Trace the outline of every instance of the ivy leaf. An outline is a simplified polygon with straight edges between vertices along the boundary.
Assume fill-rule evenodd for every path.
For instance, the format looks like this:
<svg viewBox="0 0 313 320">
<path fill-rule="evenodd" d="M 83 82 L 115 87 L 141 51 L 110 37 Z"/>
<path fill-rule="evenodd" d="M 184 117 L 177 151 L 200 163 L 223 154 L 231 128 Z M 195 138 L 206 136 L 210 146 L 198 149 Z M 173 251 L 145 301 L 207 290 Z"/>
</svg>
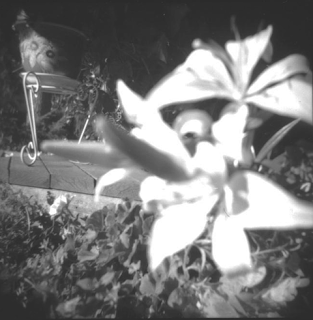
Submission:
<svg viewBox="0 0 313 320">
<path fill-rule="evenodd" d="M 90 261 L 94 260 L 98 257 L 99 253 L 100 252 L 95 252 L 84 250 L 86 249 L 82 249 L 78 252 L 78 256 L 77 257 L 79 262 L 81 263 L 85 261 Z"/>
<path fill-rule="evenodd" d="M 67 239 L 64 245 L 64 252 L 71 251 L 71 250 L 75 250 L 75 242 L 74 235 L 72 234 L 68 234 L 67 237 Z"/>
<path fill-rule="evenodd" d="M 293 301 L 297 294 L 297 287 L 305 287 L 309 285 L 310 281 L 308 278 L 299 278 L 301 277 L 291 278 L 289 277 L 280 282 L 278 285 L 274 286 L 263 294 L 262 297 L 264 300 L 272 304 L 276 304 L 285 305 L 287 301 Z"/>
<path fill-rule="evenodd" d="M 278 174 L 281 172 L 283 163 L 286 159 L 286 155 L 287 154 L 283 153 L 273 159 L 265 159 L 260 163 L 263 165 L 269 168 L 274 172 Z"/>
<path fill-rule="evenodd" d="M 100 278 L 99 283 L 102 285 L 107 285 L 112 282 L 113 278 L 114 280 L 115 272 L 113 271 L 109 271 Z"/>
<path fill-rule="evenodd" d="M 154 295 L 155 293 L 155 286 L 151 281 L 148 273 L 142 278 L 139 289 L 142 294 L 145 295 Z"/>
<path fill-rule="evenodd" d="M 134 262 L 129 265 L 129 271 L 128 269 L 129 274 L 132 274 L 140 270 L 141 265 L 141 261 L 139 259 L 135 264 Z"/>
<path fill-rule="evenodd" d="M 183 305 L 184 301 L 185 303 L 185 298 L 183 293 L 184 293 L 180 287 L 174 289 L 169 296 L 167 302 L 170 307 L 175 308 L 175 307 Z"/>
<path fill-rule="evenodd" d="M 97 263 L 100 264 L 105 264 L 117 257 L 125 253 L 123 252 L 119 252 L 115 253 L 115 250 L 112 248 L 108 249 L 107 249 L 101 252 L 97 258 Z"/>
<path fill-rule="evenodd" d="M 129 230 L 124 230 L 124 232 L 120 234 L 120 237 L 121 241 L 125 247 L 126 248 L 128 249 L 129 248 L 130 238 L 129 234 L 125 233 Z"/>
<path fill-rule="evenodd" d="M 87 291 L 91 291 L 95 289 L 95 285 L 93 280 L 90 278 L 83 278 L 85 279 L 81 279 L 76 282 L 76 285 L 82 289 Z"/>
<path fill-rule="evenodd" d="M 220 280 L 221 284 L 219 289 L 223 293 L 227 294 L 228 298 L 228 302 L 236 309 L 236 311 L 245 316 L 246 316 L 246 313 L 242 306 L 238 297 L 240 298 L 240 295 L 244 288 L 250 288 L 254 287 L 260 283 L 264 279 L 266 275 L 266 269 L 263 265 L 255 270 L 251 271 L 251 272 L 244 275 L 238 276 L 235 278 L 230 279 L 224 275 Z"/>
<path fill-rule="evenodd" d="M 109 212 L 105 219 L 105 225 L 109 228 L 115 226 L 115 215 L 113 211 L 111 212 Z"/>
<path fill-rule="evenodd" d="M 299 269 L 300 263 L 300 258 L 298 253 L 296 252 L 292 252 L 289 257 L 286 264 L 286 267 L 290 270 L 296 273 Z"/>
<path fill-rule="evenodd" d="M 91 228 L 96 231 L 99 232 L 103 230 L 104 226 L 104 221 L 106 214 L 108 210 L 104 210 L 108 208 L 103 208 L 102 210 L 98 210 L 92 213 L 88 218 L 86 222 L 86 226 L 87 228 Z"/>
<path fill-rule="evenodd" d="M 140 205 L 136 205 L 132 204 L 131 208 L 128 211 L 128 213 L 123 223 L 128 225 L 134 222 L 135 222 L 137 216 L 138 218 L 139 214 L 141 207 Z"/>
<path fill-rule="evenodd" d="M 121 205 L 120 203 L 117 207 L 116 213 L 117 217 L 117 222 L 119 223 L 123 223 L 123 222 L 127 216 L 128 216 L 129 212 L 126 207 Z"/>
<path fill-rule="evenodd" d="M 152 215 L 148 217 L 143 220 L 142 229 L 143 227 L 143 234 L 146 235 L 144 234 L 149 234 L 151 230 L 152 225 L 154 221 L 154 215 L 153 217 Z"/>
<path fill-rule="evenodd" d="M 67 317 L 65 318 L 73 317 L 74 313 L 75 313 L 76 307 L 79 301 L 80 301 L 80 297 L 76 297 L 63 303 L 61 303 L 57 306 L 56 311 L 61 314 L 62 317 Z"/>
<path fill-rule="evenodd" d="M 206 317 L 215 318 L 238 318 L 239 316 L 237 312 L 234 307 L 227 302 L 224 298 L 216 293 L 216 292 L 210 290 L 208 291 L 207 291 L 202 301 L 203 305 L 203 310 L 205 314 Z"/>
<path fill-rule="evenodd" d="M 85 234 L 84 237 L 88 242 L 92 242 L 97 236 L 97 232 L 94 230 L 88 229 Z"/>
</svg>

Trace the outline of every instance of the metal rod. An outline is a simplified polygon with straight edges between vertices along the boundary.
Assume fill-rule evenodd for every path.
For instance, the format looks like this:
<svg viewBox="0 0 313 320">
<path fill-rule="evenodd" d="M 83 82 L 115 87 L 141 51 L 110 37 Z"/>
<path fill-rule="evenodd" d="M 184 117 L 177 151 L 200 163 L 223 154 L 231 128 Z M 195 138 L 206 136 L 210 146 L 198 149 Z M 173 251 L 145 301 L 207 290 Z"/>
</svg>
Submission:
<svg viewBox="0 0 313 320">
<path fill-rule="evenodd" d="M 23 147 L 20 154 L 22 162 L 27 165 L 30 166 L 34 164 L 37 158 L 38 154 L 38 142 L 37 138 L 36 127 L 34 107 L 34 102 L 33 98 L 36 97 L 36 93 L 39 93 L 40 84 L 38 79 L 33 72 L 29 72 L 24 75 L 23 80 L 23 86 L 26 103 L 28 116 L 31 132 L 32 137 L 32 141 L 28 145 Z M 27 86 L 27 77 L 31 74 L 35 76 L 36 84 L 31 86 L 29 89 Z M 31 162 L 26 162 L 24 158 L 24 151 L 26 151 L 29 158 Z"/>
</svg>

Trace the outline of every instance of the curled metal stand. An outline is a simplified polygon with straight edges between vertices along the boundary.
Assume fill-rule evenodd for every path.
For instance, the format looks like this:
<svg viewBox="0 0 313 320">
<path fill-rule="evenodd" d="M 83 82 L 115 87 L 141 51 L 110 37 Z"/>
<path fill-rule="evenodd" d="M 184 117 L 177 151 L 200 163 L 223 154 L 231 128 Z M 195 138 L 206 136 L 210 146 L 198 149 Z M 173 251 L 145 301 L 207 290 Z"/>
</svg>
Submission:
<svg viewBox="0 0 313 320">
<path fill-rule="evenodd" d="M 23 86 L 26 103 L 28 116 L 31 132 L 32 137 L 32 141 L 28 143 L 28 145 L 23 146 L 20 153 L 20 157 L 22 162 L 28 166 L 33 165 L 36 161 L 39 155 L 38 148 L 38 142 L 37 138 L 35 118 L 34 105 L 34 98 L 37 99 L 39 94 L 40 82 L 38 78 L 34 72 L 27 72 L 23 77 Z M 35 78 L 35 83 L 28 87 L 27 84 L 27 78 L 31 75 Z M 25 151 L 26 151 L 28 158 L 29 159 L 25 159 Z"/>
<path fill-rule="evenodd" d="M 64 76 L 52 74 L 36 73 L 31 71 L 26 73 L 21 74 L 23 81 L 23 86 L 26 103 L 29 122 L 31 131 L 32 141 L 22 147 L 20 154 L 21 161 L 28 166 L 32 166 L 36 161 L 41 152 L 39 152 L 36 129 L 35 108 L 35 102 L 40 96 L 42 91 L 53 94 L 61 94 L 74 95 L 80 83 L 79 81 Z M 87 120 L 89 121 L 90 116 Z"/>
</svg>

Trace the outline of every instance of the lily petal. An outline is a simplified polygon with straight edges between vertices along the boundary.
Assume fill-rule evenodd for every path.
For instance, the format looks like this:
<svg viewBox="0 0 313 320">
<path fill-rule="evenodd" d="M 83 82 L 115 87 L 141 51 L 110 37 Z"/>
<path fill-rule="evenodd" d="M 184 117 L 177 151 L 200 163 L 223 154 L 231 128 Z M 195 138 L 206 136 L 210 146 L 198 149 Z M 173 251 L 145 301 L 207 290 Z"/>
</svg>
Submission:
<svg viewBox="0 0 313 320">
<path fill-rule="evenodd" d="M 244 273 L 251 270 L 252 266 L 249 243 L 246 235 L 241 225 L 231 216 L 229 217 L 224 214 L 220 214 L 215 218 L 212 234 L 212 255 L 215 262 L 223 274 L 224 274 L 230 277 Z"/>
<path fill-rule="evenodd" d="M 307 76 L 295 76 L 274 86 L 270 87 L 255 95 L 251 96 L 245 98 L 245 102 L 254 104 L 261 108 L 279 115 L 288 116 L 295 118 L 299 118 L 308 123 L 313 124 L 312 117 L 312 75 L 308 74 Z"/>
<path fill-rule="evenodd" d="M 249 113 L 248 106 L 244 105 L 239 106 L 235 103 L 231 103 L 226 107 L 225 111 L 219 120 L 212 125 L 212 133 L 217 142 L 216 146 L 220 149 L 222 153 L 226 156 L 239 161 L 244 162 L 250 163 L 253 158 L 252 154 L 247 154 L 248 150 L 243 149 L 243 144 L 245 141 L 246 134 L 244 131 Z"/>
<path fill-rule="evenodd" d="M 96 125 L 99 133 L 101 133 L 108 143 L 131 159 L 140 166 L 141 166 L 148 171 L 162 178 L 172 181 L 183 181 L 189 179 L 193 169 L 189 160 L 190 158 L 186 150 L 186 157 L 184 158 L 175 154 L 175 149 L 170 152 L 166 152 L 166 150 L 158 150 L 153 146 L 131 135 L 129 135 L 120 130 L 102 117 L 98 117 Z M 166 145 L 167 141 L 166 140 L 162 142 Z M 182 143 L 178 140 L 182 147 L 183 148 Z M 156 131 L 154 134 L 158 134 Z"/>
<path fill-rule="evenodd" d="M 161 152 L 172 156 L 178 158 L 181 163 L 185 163 L 189 161 L 190 157 L 186 149 L 180 139 L 178 134 L 168 125 L 163 120 L 159 111 L 151 107 L 151 105 L 131 90 L 120 80 L 118 83 L 118 91 L 125 113 L 129 120 L 136 124 L 140 128 L 135 128 L 131 131 L 132 135 L 141 140 L 146 142 L 151 146 Z M 101 127 L 100 122 L 97 127 Z"/>
<path fill-rule="evenodd" d="M 303 55 L 297 54 L 293 54 L 279 61 L 263 71 L 256 80 L 252 83 L 247 92 L 247 95 L 253 95 L 267 87 L 274 84 L 279 82 L 285 80 L 290 77 L 300 73 L 306 74 L 311 73 L 309 66 L 308 60 Z"/>
<path fill-rule="evenodd" d="M 117 168 L 127 168 L 136 166 L 135 163 L 128 158 L 122 153 L 118 150 L 114 148 L 106 143 L 88 142 L 83 142 L 79 144 L 75 141 L 43 141 L 41 144 L 41 150 L 46 152 L 50 152 L 59 156 L 75 161 L 87 162 L 99 165 L 103 167 L 108 169 Z"/>
<path fill-rule="evenodd" d="M 159 120 L 160 117 L 158 111 L 149 106 L 146 100 L 145 100 L 140 96 L 129 88 L 126 85 L 122 80 L 117 80 L 117 92 L 118 96 L 123 108 L 126 119 L 130 122 L 140 127 L 145 124 L 152 124 L 154 120 Z"/>
<path fill-rule="evenodd" d="M 143 206 L 144 210 L 151 211 L 162 214 L 162 210 L 170 206 L 179 204 L 186 202 L 194 203 L 205 197 L 206 198 L 211 197 L 215 199 L 216 195 L 222 191 L 218 187 L 219 178 L 221 179 L 218 174 L 213 178 L 206 174 L 200 172 L 192 179 L 183 182 L 175 183 L 164 180 L 154 176 L 150 176 L 143 180 L 140 187 L 139 195 L 143 202 Z"/>
<path fill-rule="evenodd" d="M 241 41 L 228 41 L 225 46 L 227 51 L 231 57 L 233 61 L 234 65 L 234 70 L 237 70 L 236 82 L 238 85 L 241 92 L 244 93 L 249 84 L 250 78 L 253 70 L 257 63 L 260 59 L 264 53 L 267 47 L 273 30 L 272 26 L 268 26 L 266 29 L 253 36 L 248 37 Z"/>
<path fill-rule="evenodd" d="M 284 230 L 300 228 L 313 228 L 313 204 L 309 202 L 300 200 L 282 188 L 263 176 L 253 172 L 244 171 L 234 173 L 225 189 L 225 203 L 227 212 L 233 215 L 234 220 L 244 228 L 249 229 L 280 229 Z"/>
<path fill-rule="evenodd" d="M 165 258 L 181 250 L 198 238 L 204 230 L 207 222 L 207 213 L 211 210 L 218 198 L 217 196 L 215 197 L 205 197 L 198 201 L 191 203 L 186 203 L 170 206 L 162 212 L 162 216 L 156 220 L 152 227 L 149 251 L 149 265 L 152 271 L 156 269 Z"/>
<path fill-rule="evenodd" d="M 167 105 L 175 103 L 193 101 L 197 101 L 214 97 L 230 99 L 236 99 L 238 95 L 230 76 L 225 66 L 221 60 L 217 58 L 208 50 L 199 49 L 192 52 L 184 63 L 178 67 L 171 73 L 165 77 L 147 94 L 146 98 L 154 107 L 159 109 Z"/>
<path fill-rule="evenodd" d="M 200 39 L 195 39 L 192 43 L 193 50 L 194 49 L 205 49 L 211 51 L 213 55 L 221 60 L 224 64 L 233 80 L 232 69 L 233 64 L 231 59 L 227 51 L 223 50 L 225 49 L 213 40 L 209 40 L 208 42 L 204 42 Z"/>
<path fill-rule="evenodd" d="M 196 152 L 192 160 L 195 166 L 196 167 L 204 171 L 209 179 L 208 183 L 216 190 L 221 191 L 226 181 L 227 177 L 227 167 L 222 153 L 214 146 L 210 143 L 206 141 L 202 141 L 197 144 L 196 148 Z"/>
<path fill-rule="evenodd" d="M 121 180 L 127 176 L 129 171 L 123 168 L 119 168 L 117 169 L 113 169 L 101 176 L 97 183 L 95 190 L 95 202 L 99 202 L 99 197 L 101 193 L 104 188 L 105 187 L 115 183 Z"/>
</svg>

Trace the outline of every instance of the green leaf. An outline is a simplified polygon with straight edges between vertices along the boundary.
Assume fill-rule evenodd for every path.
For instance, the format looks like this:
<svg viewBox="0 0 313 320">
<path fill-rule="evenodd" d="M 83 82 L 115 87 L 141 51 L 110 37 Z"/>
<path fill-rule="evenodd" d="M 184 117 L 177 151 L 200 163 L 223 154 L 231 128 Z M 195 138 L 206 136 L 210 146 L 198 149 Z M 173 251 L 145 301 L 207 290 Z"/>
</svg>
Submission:
<svg viewBox="0 0 313 320">
<path fill-rule="evenodd" d="M 127 231 L 126 229 L 123 233 L 120 234 L 120 239 L 122 243 L 125 247 L 125 248 L 129 248 L 130 242 L 130 238 L 129 234 L 126 233 L 125 231 Z"/>
<path fill-rule="evenodd" d="M 146 218 L 143 221 L 143 226 L 142 224 L 143 230 L 143 234 L 146 235 L 144 234 L 149 234 L 151 230 L 152 225 L 154 221 L 154 216 L 150 216 Z"/>
<path fill-rule="evenodd" d="M 109 285 L 107 284 L 111 283 L 115 276 L 115 272 L 113 271 L 109 271 L 100 278 L 99 283 L 102 285 Z"/>
<path fill-rule="evenodd" d="M 116 213 L 117 217 L 117 222 L 119 223 L 123 223 L 123 222 L 128 215 L 129 215 L 129 211 L 126 207 L 121 205 L 120 203 L 117 207 Z"/>
<path fill-rule="evenodd" d="M 120 252 L 116 253 L 115 252 L 113 248 L 112 248 L 105 250 L 101 252 L 97 258 L 97 263 L 100 264 L 105 264 L 117 257 L 124 254 L 124 252 Z"/>
<path fill-rule="evenodd" d="M 92 213 L 88 218 L 86 222 L 86 226 L 87 228 L 91 228 L 96 231 L 99 232 L 103 230 L 104 226 L 104 220 L 107 213 L 107 208 L 103 208 L 102 210 L 98 210 Z"/>
<path fill-rule="evenodd" d="M 139 289 L 141 293 L 141 294 L 146 295 L 154 295 L 155 293 L 155 286 L 151 281 L 149 275 L 150 274 L 145 274 L 147 275 L 144 275 L 141 281 Z"/>
<path fill-rule="evenodd" d="M 81 279 L 76 282 L 76 285 L 80 287 L 82 289 L 87 291 L 91 291 L 95 289 L 94 281 L 90 278 L 83 278 L 85 279 Z"/>
<path fill-rule="evenodd" d="M 269 160 L 270 159 L 265 159 L 261 162 L 262 164 L 263 165 L 269 168 L 274 172 L 279 174 L 281 172 L 282 168 L 282 166 L 286 158 L 286 157 L 285 153 L 282 153 L 282 154 L 278 156 L 273 159 Z"/>
<path fill-rule="evenodd" d="M 116 224 L 115 217 L 115 213 L 112 209 L 111 211 L 109 211 L 105 219 L 105 224 L 107 228 L 114 227 Z"/>
<path fill-rule="evenodd" d="M 184 293 L 180 287 L 174 289 L 169 296 L 167 302 L 170 307 L 175 308 L 175 307 L 183 305 L 185 298 L 183 294 Z"/>
<path fill-rule="evenodd" d="M 297 119 L 290 122 L 290 123 L 286 125 L 274 134 L 265 144 L 259 152 L 255 160 L 255 162 L 256 162 L 260 163 L 273 148 L 279 143 L 294 126 L 299 123 L 300 119 Z"/>
<path fill-rule="evenodd" d="M 118 239 L 119 235 L 119 233 L 118 229 L 116 225 L 112 226 L 108 228 L 107 229 L 107 234 L 109 238 L 112 242 L 114 242 Z"/>
<path fill-rule="evenodd" d="M 90 261 L 94 260 L 98 257 L 99 253 L 95 252 L 88 251 L 84 249 L 81 249 L 78 253 L 77 260 L 81 263 L 85 261 Z"/>
<path fill-rule="evenodd" d="M 295 274 L 298 270 L 300 265 L 300 257 L 298 253 L 296 252 L 291 252 L 290 256 L 288 258 L 286 265 L 287 268 L 293 272 L 295 272 Z"/>
<path fill-rule="evenodd" d="M 239 276 L 233 279 L 230 279 L 226 276 L 221 277 L 220 282 L 221 284 L 220 289 L 222 289 L 228 296 L 237 295 L 245 288 L 252 288 L 261 283 L 264 279 L 267 273 L 265 266 L 261 266 L 244 275 Z"/>
<path fill-rule="evenodd" d="M 204 296 L 202 300 L 203 308 L 203 310 L 205 317 L 216 318 L 238 318 L 239 316 L 237 312 L 228 301 L 226 301 L 223 297 L 219 295 L 215 292 L 210 290 L 208 290 Z"/>
<path fill-rule="evenodd" d="M 71 250 L 75 250 L 75 239 L 73 234 L 68 234 L 67 237 L 67 239 L 64 245 L 64 252 L 71 251 Z"/>
<path fill-rule="evenodd" d="M 56 311 L 62 315 L 60 316 L 67 317 L 72 317 L 74 316 L 77 305 L 79 302 L 81 298 L 80 297 L 76 297 L 63 303 L 61 303 L 57 306 Z"/>
<path fill-rule="evenodd" d="M 276 305 L 274 304 L 285 305 L 287 301 L 288 302 L 294 300 L 297 294 L 297 288 L 300 287 L 305 287 L 309 285 L 310 281 L 308 278 L 303 278 L 298 277 L 294 278 L 287 278 L 282 281 L 277 285 L 274 286 L 263 294 L 262 297 L 264 300 L 270 303 Z"/>
<path fill-rule="evenodd" d="M 88 229 L 85 234 L 84 237 L 84 239 L 88 241 L 88 242 L 92 242 L 97 236 L 97 232 L 93 230 L 89 229 Z"/>
</svg>

